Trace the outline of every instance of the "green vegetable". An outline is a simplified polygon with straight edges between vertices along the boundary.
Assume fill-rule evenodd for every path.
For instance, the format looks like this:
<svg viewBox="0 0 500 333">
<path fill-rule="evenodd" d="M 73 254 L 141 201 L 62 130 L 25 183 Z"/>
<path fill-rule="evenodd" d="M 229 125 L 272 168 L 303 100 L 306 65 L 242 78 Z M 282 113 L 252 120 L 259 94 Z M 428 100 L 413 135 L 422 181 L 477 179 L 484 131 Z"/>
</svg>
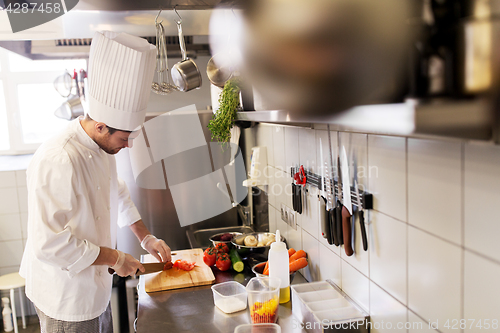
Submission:
<svg viewBox="0 0 500 333">
<path fill-rule="evenodd" d="M 223 90 L 219 97 L 219 107 L 215 114 L 213 119 L 209 121 L 208 127 L 211 132 L 211 139 L 223 143 L 228 143 L 231 138 L 231 130 L 234 124 L 234 120 L 236 119 L 236 114 L 239 103 L 239 95 L 240 89 L 238 85 L 238 80 L 233 78 L 225 83 Z"/>
<path fill-rule="evenodd" d="M 241 258 L 235 249 L 231 249 L 229 253 L 233 269 L 237 272 L 242 272 L 244 268 L 244 263 L 243 263 Z"/>
</svg>

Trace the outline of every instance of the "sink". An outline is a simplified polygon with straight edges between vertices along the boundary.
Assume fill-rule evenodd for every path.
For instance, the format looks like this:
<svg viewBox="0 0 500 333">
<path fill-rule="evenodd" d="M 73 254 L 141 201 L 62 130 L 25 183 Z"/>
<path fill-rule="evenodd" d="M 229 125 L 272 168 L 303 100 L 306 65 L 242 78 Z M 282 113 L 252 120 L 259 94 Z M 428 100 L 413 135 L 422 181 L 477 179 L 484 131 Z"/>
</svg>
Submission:
<svg viewBox="0 0 500 333">
<path fill-rule="evenodd" d="M 232 232 L 247 233 L 251 233 L 255 231 L 252 228 L 247 226 L 231 226 L 229 227 L 225 227 L 205 229 L 195 230 L 197 231 L 187 230 L 186 232 L 189 243 L 192 248 L 207 248 L 211 246 L 211 242 L 209 238 L 215 234 L 221 233 Z"/>
</svg>

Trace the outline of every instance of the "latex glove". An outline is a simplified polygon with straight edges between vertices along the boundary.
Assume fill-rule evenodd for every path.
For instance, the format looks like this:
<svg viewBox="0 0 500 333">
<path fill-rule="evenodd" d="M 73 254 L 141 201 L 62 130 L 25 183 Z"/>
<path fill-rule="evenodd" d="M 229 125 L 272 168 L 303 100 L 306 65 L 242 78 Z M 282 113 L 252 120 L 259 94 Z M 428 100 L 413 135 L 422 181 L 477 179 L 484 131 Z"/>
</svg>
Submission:
<svg viewBox="0 0 500 333">
<path fill-rule="evenodd" d="M 163 240 L 159 239 L 149 233 L 147 236 L 145 236 L 141 243 L 141 247 L 152 255 L 160 262 L 167 262 L 171 261 L 171 250 L 167 244 Z"/>
<path fill-rule="evenodd" d="M 139 270 L 144 273 L 145 269 L 141 263 L 129 254 L 124 253 L 118 250 L 114 250 L 118 252 L 118 258 L 116 263 L 111 268 L 120 276 L 125 277 L 131 275 L 133 275 Z"/>
</svg>

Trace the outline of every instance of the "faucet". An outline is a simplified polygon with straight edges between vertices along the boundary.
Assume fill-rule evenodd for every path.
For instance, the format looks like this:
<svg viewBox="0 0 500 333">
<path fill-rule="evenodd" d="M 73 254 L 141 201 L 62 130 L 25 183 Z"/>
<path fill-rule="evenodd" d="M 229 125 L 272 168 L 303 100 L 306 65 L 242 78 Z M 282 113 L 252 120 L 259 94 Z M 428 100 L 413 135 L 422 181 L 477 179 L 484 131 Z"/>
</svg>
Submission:
<svg viewBox="0 0 500 333">
<path fill-rule="evenodd" d="M 230 192 L 231 191 L 226 191 L 223 189 L 223 185 L 219 182 L 217 184 L 217 188 L 222 191 L 227 198 L 229 198 L 232 204 L 232 207 L 237 208 L 237 211 L 243 223 L 243 226 L 249 226 L 250 228 L 251 223 L 250 219 L 251 207 L 247 206 L 244 206 L 237 202 L 233 200 L 232 196 Z M 226 186 L 227 188 L 227 183 Z"/>
</svg>

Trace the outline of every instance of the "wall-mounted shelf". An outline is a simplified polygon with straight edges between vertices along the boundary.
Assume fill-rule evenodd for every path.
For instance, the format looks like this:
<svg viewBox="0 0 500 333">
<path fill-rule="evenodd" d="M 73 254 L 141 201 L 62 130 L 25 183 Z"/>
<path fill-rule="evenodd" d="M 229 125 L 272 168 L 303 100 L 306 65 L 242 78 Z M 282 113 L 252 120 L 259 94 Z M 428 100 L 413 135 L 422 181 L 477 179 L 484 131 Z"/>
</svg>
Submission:
<svg viewBox="0 0 500 333">
<path fill-rule="evenodd" d="M 493 101 L 484 99 L 474 100 L 449 100 L 441 102 L 425 103 L 417 103 L 411 100 L 405 103 L 358 106 L 341 113 L 330 115 L 317 115 L 292 113 L 282 110 L 238 112 L 237 119 L 243 121 L 271 123 L 319 128 L 328 125 L 330 130 L 347 131 L 378 134 L 418 137 L 444 137 L 461 139 L 490 141 L 500 143 L 499 133 L 500 126 L 497 119 L 493 105 Z"/>
</svg>

